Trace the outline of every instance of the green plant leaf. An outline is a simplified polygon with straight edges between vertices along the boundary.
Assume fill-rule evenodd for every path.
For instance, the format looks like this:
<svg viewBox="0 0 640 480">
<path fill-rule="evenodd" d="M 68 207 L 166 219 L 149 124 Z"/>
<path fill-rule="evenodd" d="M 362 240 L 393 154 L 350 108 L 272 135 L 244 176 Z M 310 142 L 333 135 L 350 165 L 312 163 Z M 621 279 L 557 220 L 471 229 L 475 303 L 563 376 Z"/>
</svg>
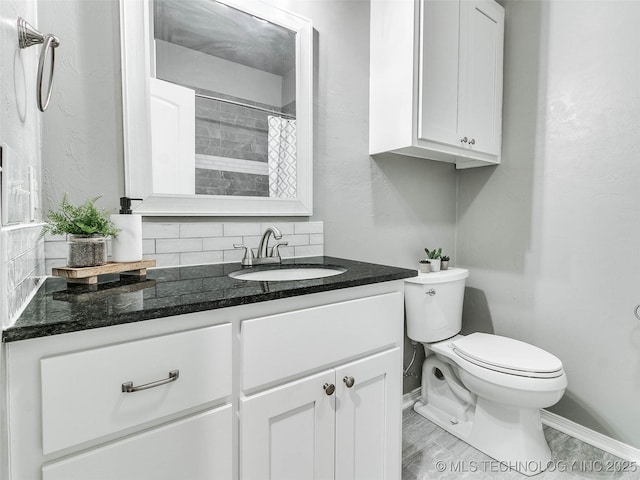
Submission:
<svg viewBox="0 0 640 480">
<path fill-rule="evenodd" d="M 56 235 L 63 235 L 67 234 L 78 235 L 92 235 L 117 236 L 120 230 L 110 221 L 109 216 L 110 212 L 103 210 L 99 210 L 95 207 L 95 203 L 100 197 L 91 198 L 87 200 L 80 206 L 75 206 L 68 202 L 67 194 L 65 192 L 58 210 L 48 212 L 46 219 L 46 224 L 41 233 L 41 236 L 50 233 Z"/>
</svg>

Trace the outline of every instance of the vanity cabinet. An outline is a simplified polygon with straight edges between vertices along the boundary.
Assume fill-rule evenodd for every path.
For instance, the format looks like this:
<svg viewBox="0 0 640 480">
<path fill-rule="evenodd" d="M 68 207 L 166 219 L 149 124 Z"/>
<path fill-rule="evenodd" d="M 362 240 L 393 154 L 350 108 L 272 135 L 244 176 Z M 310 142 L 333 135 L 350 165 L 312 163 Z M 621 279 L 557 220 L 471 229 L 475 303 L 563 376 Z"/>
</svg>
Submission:
<svg viewBox="0 0 640 480">
<path fill-rule="evenodd" d="M 330 291 L 21 341 L 5 343 L 7 389 L 6 435 L 7 480 L 177 480 L 262 480 L 266 478 L 343 479 L 400 479 L 403 315 L 403 280 L 397 280 Z"/>
<path fill-rule="evenodd" d="M 492 0 L 394 1 L 381 0 L 371 3 L 371 52 L 370 119 L 370 154 L 390 152 L 454 163 L 459 169 L 500 163 L 501 149 L 504 8 Z"/>
<path fill-rule="evenodd" d="M 388 321 L 402 312 L 402 293 L 393 292 L 245 321 L 241 325 L 243 388 L 248 393 L 240 402 L 241 441 L 240 450 L 240 479 L 245 480 L 259 480 L 267 478 L 342 479 L 395 479 L 400 477 L 402 362 L 401 354 L 402 322 Z M 302 378 L 287 382 L 292 377 Z"/>
</svg>

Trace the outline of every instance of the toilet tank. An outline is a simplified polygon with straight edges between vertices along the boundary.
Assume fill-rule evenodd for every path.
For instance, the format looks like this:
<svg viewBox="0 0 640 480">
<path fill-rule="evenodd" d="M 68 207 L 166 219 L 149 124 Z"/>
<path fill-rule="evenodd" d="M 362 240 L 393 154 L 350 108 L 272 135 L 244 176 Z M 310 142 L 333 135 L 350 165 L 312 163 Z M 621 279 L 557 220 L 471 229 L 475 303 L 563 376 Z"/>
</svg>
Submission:
<svg viewBox="0 0 640 480">
<path fill-rule="evenodd" d="M 407 334 L 410 339 L 423 343 L 432 343 L 452 337 L 461 331 L 462 311 L 465 282 L 469 274 L 468 269 L 456 268 L 451 268 L 445 271 L 435 272 L 424 274 L 405 280 L 405 310 L 407 326 Z"/>
</svg>

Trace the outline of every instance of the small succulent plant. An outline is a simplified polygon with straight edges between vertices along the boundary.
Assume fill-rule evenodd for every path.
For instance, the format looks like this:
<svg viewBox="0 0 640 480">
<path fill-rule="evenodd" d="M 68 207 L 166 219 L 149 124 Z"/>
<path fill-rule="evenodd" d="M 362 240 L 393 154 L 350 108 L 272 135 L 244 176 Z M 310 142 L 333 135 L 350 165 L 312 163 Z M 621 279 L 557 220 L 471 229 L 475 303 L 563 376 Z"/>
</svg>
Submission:
<svg viewBox="0 0 640 480">
<path fill-rule="evenodd" d="M 426 259 L 421 259 L 423 260 L 419 260 L 419 263 L 424 264 L 428 264 L 432 263 L 430 261 Z"/>
<path fill-rule="evenodd" d="M 427 248 L 425 248 L 426 256 L 427 254 L 427 259 L 439 259 L 441 256 L 442 252 L 442 248 L 434 249 L 435 250 L 430 250 Z"/>
<path fill-rule="evenodd" d="M 442 254 L 441 259 L 443 262 L 447 262 L 450 261 L 450 257 L 447 255 L 443 255 Z"/>
</svg>

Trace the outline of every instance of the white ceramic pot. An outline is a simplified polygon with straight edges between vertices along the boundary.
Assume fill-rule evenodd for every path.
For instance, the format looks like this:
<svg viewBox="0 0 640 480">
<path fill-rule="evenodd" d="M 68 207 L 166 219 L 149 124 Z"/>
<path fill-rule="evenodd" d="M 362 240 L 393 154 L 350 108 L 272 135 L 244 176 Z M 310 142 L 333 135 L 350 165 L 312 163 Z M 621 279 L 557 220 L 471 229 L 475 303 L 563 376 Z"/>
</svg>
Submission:
<svg viewBox="0 0 640 480">
<path fill-rule="evenodd" d="M 431 263 L 431 271 L 434 272 L 439 272 L 441 269 L 441 259 L 429 259 L 429 260 Z"/>
<path fill-rule="evenodd" d="M 431 270 L 431 264 L 429 263 L 420 263 L 419 261 L 418 266 L 418 268 L 420 273 L 429 273 Z"/>
</svg>

